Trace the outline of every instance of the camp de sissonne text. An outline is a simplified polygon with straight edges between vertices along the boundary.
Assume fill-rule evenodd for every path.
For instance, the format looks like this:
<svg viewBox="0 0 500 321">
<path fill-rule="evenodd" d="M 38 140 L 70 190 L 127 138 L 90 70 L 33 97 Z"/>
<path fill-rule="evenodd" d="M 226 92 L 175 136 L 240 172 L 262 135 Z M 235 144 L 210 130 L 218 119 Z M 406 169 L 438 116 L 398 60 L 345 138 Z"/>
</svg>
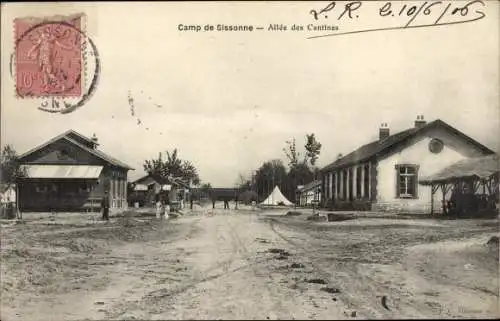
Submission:
<svg viewBox="0 0 500 321">
<path fill-rule="evenodd" d="M 255 27 L 252 25 L 227 25 L 223 24 L 211 25 L 196 25 L 178 24 L 178 31 L 189 31 L 193 32 L 208 31 L 238 31 L 251 32 L 255 30 L 282 31 L 334 31 L 338 30 L 338 26 L 333 25 L 317 24 L 298 25 L 270 24 L 266 28 L 262 27 Z"/>
</svg>

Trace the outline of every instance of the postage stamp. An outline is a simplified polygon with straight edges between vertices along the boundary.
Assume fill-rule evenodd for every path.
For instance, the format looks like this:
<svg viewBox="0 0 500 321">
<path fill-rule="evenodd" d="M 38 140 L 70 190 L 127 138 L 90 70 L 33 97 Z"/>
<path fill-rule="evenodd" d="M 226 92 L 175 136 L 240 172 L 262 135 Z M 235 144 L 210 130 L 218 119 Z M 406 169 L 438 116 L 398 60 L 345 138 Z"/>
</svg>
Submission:
<svg viewBox="0 0 500 321">
<path fill-rule="evenodd" d="M 82 95 L 84 84 L 84 59 L 82 51 L 82 29 L 84 25 L 83 14 L 69 16 L 59 16 L 47 18 L 18 18 L 14 20 L 15 44 L 15 83 L 17 96 L 22 98 L 63 97 L 78 97 Z"/>
</svg>

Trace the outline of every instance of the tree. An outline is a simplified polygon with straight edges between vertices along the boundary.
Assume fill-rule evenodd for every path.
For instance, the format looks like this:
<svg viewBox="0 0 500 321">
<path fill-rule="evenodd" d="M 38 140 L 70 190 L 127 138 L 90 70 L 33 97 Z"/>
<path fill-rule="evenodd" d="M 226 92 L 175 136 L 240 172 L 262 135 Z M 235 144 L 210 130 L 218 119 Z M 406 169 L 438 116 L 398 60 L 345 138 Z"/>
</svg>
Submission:
<svg viewBox="0 0 500 321">
<path fill-rule="evenodd" d="M 316 163 L 320 153 L 322 145 L 317 140 L 314 133 L 310 133 L 312 134 L 306 134 L 306 143 L 305 145 L 306 155 L 309 159 L 309 163 L 314 167 Z"/>
<path fill-rule="evenodd" d="M 183 161 L 181 168 L 182 175 L 180 175 L 186 179 L 191 181 L 193 185 L 197 186 L 200 184 L 200 180 L 197 169 L 196 168 L 190 161 Z"/>
<path fill-rule="evenodd" d="M 286 168 L 282 161 L 278 159 L 274 159 L 263 163 L 256 173 L 255 177 L 257 192 L 259 196 L 264 197 L 268 195 L 277 184 L 284 193 L 288 186 Z"/>
<path fill-rule="evenodd" d="M 0 161 L 0 177 L 2 178 L 2 182 L 10 187 L 14 186 L 21 179 L 27 176 L 27 171 L 21 167 L 18 160 L 18 156 L 15 150 L 12 145 L 6 145 L 3 149 L 1 154 Z"/>
<path fill-rule="evenodd" d="M 195 166 L 189 161 L 180 159 L 178 156 L 178 150 L 174 149 L 172 153 L 166 150 L 166 159 L 160 151 L 158 158 L 145 161 L 143 167 L 146 172 L 154 178 L 160 180 L 165 180 L 171 177 L 180 177 L 182 180 L 187 181 L 191 180 L 194 185 L 199 185 L 200 181 L 198 172 Z"/>
<path fill-rule="evenodd" d="M 284 152 L 289 162 L 288 164 L 290 169 L 292 169 L 299 165 L 299 160 L 300 154 L 301 153 L 297 152 L 296 145 L 296 141 L 294 137 L 291 141 L 286 141 L 287 147 L 282 149 Z"/>
<path fill-rule="evenodd" d="M 28 174 L 25 168 L 21 167 L 18 157 L 17 153 L 12 145 L 6 145 L 3 149 L 0 156 L 0 177 L 2 182 L 7 185 L 7 188 L 12 188 L 20 183 L 21 179 L 28 176 Z M 18 195 L 18 191 L 16 191 L 16 198 Z M 18 200 L 16 200 L 17 205 Z"/>
<path fill-rule="evenodd" d="M 200 198 L 209 197 L 210 197 L 210 192 L 212 188 L 211 184 L 209 183 L 202 183 L 200 187 Z"/>
<path fill-rule="evenodd" d="M 240 173 L 237 180 L 236 185 L 237 185 L 239 190 L 244 191 L 248 191 L 252 189 L 252 183 L 251 179 L 247 179 L 244 175 Z"/>
</svg>

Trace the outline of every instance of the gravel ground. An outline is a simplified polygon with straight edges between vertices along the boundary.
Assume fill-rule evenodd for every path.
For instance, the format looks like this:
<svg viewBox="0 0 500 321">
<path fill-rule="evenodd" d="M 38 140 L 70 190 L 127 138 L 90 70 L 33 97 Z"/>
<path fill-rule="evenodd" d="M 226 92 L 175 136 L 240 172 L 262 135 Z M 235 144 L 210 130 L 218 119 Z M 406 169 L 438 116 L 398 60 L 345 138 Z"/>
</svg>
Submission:
<svg viewBox="0 0 500 321">
<path fill-rule="evenodd" d="M 113 217 L 108 224 L 75 216 L 75 220 L 45 219 L 28 220 L 23 224 L 1 224 L 1 296 L 2 320 L 48 320 L 215 319 L 313 319 L 498 317 L 498 248 L 484 245 L 491 235 L 498 235 L 498 220 L 471 220 L 451 221 L 371 218 L 367 217 L 338 222 L 312 222 L 306 220 L 307 215 L 285 216 L 286 211 L 252 211 L 242 206 L 238 211 L 206 208 L 188 211 L 177 219 L 160 221 L 144 213 L 128 213 L 123 217 Z"/>
</svg>

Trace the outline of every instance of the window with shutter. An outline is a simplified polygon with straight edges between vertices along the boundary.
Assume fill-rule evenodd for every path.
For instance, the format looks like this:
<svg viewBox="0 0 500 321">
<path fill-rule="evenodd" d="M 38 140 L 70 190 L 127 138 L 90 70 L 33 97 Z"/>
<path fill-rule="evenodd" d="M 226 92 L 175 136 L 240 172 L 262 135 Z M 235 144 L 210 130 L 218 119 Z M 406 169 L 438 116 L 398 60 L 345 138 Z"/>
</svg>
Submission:
<svg viewBox="0 0 500 321">
<path fill-rule="evenodd" d="M 400 165 L 396 165 L 396 198 L 418 198 L 418 172 L 419 166 L 412 164 L 404 164 Z"/>
</svg>

